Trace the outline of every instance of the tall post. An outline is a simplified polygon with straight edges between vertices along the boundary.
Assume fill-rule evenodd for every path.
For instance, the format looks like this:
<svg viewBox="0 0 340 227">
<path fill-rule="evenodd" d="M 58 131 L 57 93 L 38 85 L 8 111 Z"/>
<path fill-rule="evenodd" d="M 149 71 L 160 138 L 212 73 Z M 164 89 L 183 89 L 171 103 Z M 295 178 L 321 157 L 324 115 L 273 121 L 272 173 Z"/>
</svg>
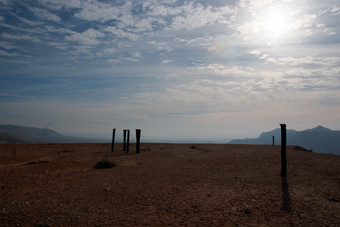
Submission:
<svg viewBox="0 0 340 227">
<path fill-rule="evenodd" d="M 275 144 L 274 140 L 275 142 L 274 137 L 274 136 L 272 136 L 272 143 L 273 147 Z"/>
<path fill-rule="evenodd" d="M 129 153 L 129 148 L 130 134 L 130 130 L 127 130 L 127 140 L 126 153 Z"/>
<path fill-rule="evenodd" d="M 126 151 L 126 131 L 124 128 L 123 133 L 123 151 Z"/>
<path fill-rule="evenodd" d="M 136 129 L 136 153 L 140 153 L 140 143 L 141 129 Z"/>
<path fill-rule="evenodd" d="M 115 130 L 116 130 L 114 127 L 112 134 L 112 143 L 111 150 L 113 153 L 114 149 L 115 137 Z"/>
<path fill-rule="evenodd" d="M 287 168 L 286 151 L 286 125 L 284 124 L 280 124 L 281 128 L 281 177 L 285 178 L 286 176 Z"/>
</svg>

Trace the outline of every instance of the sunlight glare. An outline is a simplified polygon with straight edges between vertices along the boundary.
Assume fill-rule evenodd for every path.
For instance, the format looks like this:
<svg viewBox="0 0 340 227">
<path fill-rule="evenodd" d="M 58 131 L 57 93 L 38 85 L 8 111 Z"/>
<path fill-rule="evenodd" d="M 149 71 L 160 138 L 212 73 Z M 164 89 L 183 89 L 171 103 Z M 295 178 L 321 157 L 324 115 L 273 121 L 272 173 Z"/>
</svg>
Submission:
<svg viewBox="0 0 340 227">
<path fill-rule="evenodd" d="M 263 23 L 263 29 L 265 33 L 266 36 L 277 38 L 288 30 L 288 23 L 286 17 L 283 12 L 277 11 L 273 11 L 275 12 L 270 12 L 269 14 L 265 16 Z"/>
</svg>

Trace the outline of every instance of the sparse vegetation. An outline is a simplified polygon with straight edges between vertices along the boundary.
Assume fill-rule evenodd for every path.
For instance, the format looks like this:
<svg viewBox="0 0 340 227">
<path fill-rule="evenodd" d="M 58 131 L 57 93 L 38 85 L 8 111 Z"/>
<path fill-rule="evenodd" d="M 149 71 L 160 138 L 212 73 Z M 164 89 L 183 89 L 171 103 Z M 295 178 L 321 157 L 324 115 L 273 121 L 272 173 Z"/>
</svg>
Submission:
<svg viewBox="0 0 340 227">
<path fill-rule="evenodd" d="M 193 145 L 189 148 L 194 149 L 196 149 L 196 147 L 197 146 Z"/>
<path fill-rule="evenodd" d="M 97 164 L 93 167 L 96 169 L 102 169 L 116 167 L 116 163 L 110 161 L 106 159 L 104 159 L 102 160 L 97 162 Z"/>
</svg>

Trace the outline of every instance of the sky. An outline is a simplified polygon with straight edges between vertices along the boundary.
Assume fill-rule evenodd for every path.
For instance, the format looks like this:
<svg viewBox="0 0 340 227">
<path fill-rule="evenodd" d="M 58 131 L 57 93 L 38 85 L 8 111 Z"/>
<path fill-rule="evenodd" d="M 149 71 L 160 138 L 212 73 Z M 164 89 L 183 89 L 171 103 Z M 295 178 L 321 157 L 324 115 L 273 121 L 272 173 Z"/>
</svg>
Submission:
<svg viewBox="0 0 340 227">
<path fill-rule="evenodd" d="M 227 141 L 233 138 L 257 137 L 261 132 L 278 128 L 280 123 L 286 123 L 289 129 L 301 130 L 321 125 L 336 130 L 340 129 L 340 0 L 210 0 L 183 1 L 179 0 L 24 0 L 0 0 L 0 124 L 11 124 L 52 129 L 67 135 L 110 137 L 113 127 L 119 132 L 125 129 L 142 129 L 142 139 L 166 141 L 196 140 L 201 141 Z"/>
</svg>

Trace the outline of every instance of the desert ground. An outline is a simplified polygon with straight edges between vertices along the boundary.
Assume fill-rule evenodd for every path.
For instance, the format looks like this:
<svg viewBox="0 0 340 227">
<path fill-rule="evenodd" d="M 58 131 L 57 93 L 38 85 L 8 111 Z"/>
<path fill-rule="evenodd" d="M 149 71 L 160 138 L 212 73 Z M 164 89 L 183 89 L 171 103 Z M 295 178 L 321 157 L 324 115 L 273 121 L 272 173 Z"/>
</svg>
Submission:
<svg viewBox="0 0 340 227">
<path fill-rule="evenodd" d="M 280 146 L 212 144 L 151 144 L 141 143 L 141 153 L 135 154 L 135 144 L 130 144 L 130 153 L 126 154 L 122 149 L 122 144 L 115 144 L 115 151 L 111 153 L 111 144 L 62 144 L 0 145 L 0 226 L 158 226 L 340 226 L 340 156 L 312 153 L 293 146 L 287 146 L 287 179 L 280 178 Z M 107 169 L 95 169 L 96 162 L 104 159 L 117 163 L 115 167 Z"/>
</svg>

